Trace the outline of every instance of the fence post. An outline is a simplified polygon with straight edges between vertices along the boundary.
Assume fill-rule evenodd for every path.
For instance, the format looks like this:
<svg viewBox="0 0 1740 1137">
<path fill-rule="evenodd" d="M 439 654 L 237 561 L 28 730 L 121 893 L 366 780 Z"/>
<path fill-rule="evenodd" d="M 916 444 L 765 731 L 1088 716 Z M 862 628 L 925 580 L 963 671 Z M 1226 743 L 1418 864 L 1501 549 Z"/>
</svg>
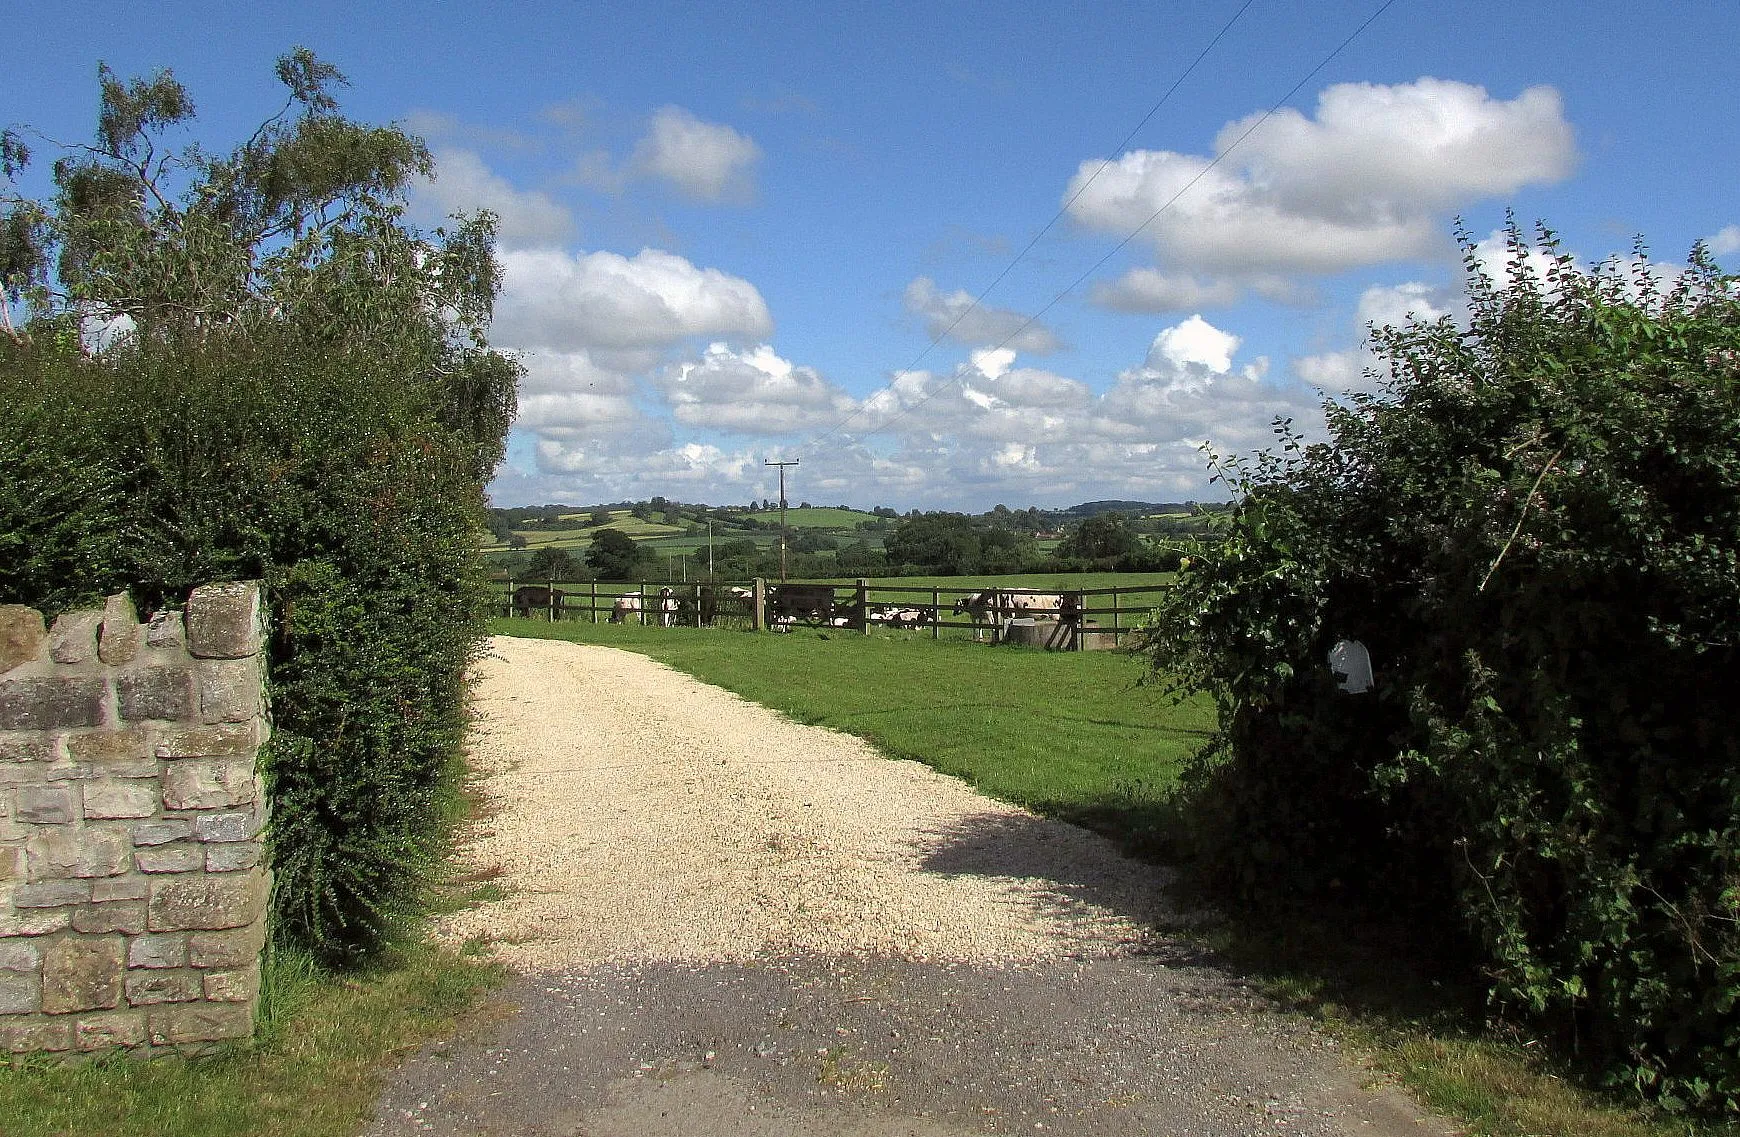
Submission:
<svg viewBox="0 0 1740 1137">
<path fill-rule="evenodd" d="M 590 603 L 591 623 L 595 625 L 598 621 L 597 616 L 597 582 L 595 578 L 590 584 Z"/>
<path fill-rule="evenodd" d="M 511 618 L 515 614 L 514 602 L 515 582 L 511 575 L 507 582 L 507 596 L 506 607 L 504 615 Z"/>
<path fill-rule="evenodd" d="M 932 609 L 934 618 L 932 622 L 932 635 L 933 641 L 940 640 L 940 620 L 941 616 L 940 595 L 940 589 L 932 588 Z"/>
<path fill-rule="evenodd" d="M 856 601 L 855 616 L 856 630 L 864 634 L 869 634 L 868 587 L 868 579 L 859 577 L 856 581 Z"/>
<path fill-rule="evenodd" d="M 641 582 L 639 586 L 640 599 L 639 624 L 644 628 L 647 624 L 647 609 L 651 599 L 651 590 L 645 582 Z"/>
<path fill-rule="evenodd" d="M 1115 648 L 1119 643 L 1120 618 L 1119 607 L 1119 591 L 1116 585 L 1112 587 L 1112 620 L 1113 642 Z"/>
<path fill-rule="evenodd" d="M 751 611 L 752 631 L 764 631 L 766 627 L 765 611 L 766 597 L 766 580 L 761 577 L 754 577 L 752 584 Z"/>
<path fill-rule="evenodd" d="M 556 619 L 555 581 L 547 581 L 546 589 L 548 614 L 547 622 L 553 624 Z"/>
</svg>

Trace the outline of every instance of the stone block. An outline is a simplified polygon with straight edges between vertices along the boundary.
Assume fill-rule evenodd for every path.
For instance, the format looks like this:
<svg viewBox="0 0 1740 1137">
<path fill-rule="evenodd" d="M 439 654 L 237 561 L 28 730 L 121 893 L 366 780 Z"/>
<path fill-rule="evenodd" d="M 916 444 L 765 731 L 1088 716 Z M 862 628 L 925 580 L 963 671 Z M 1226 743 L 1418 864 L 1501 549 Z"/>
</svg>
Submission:
<svg viewBox="0 0 1740 1137">
<path fill-rule="evenodd" d="M 100 1050 L 118 1047 L 131 1048 L 143 1044 L 147 1036 L 145 1012 L 117 1011 L 78 1017 L 74 1024 L 74 1042 L 76 1049 L 84 1051 Z"/>
<path fill-rule="evenodd" d="M 36 736 L 26 736 L 0 740 L 0 763 L 55 762 L 59 757 L 59 750 L 53 739 Z"/>
<path fill-rule="evenodd" d="M 259 649 L 262 627 L 259 583 L 237 581 L 208 585 L 194 590 L 188 601 L 185 620 L 189 652 L 197 658 L 240 658 L 255 654 Z"/>
<path fill-rule="evenodd" d="M 97 657 L 97 636 L 103 620 L 103 613 L 94 609 L 63 614 L 57 619 L 49 634 L 50 655 L 54 662 L 62 664 L 78 664 L 90 662 Z"/>
<path fill-rule="evenodd" d="M 222 932 L 194 932 L 187 937 L 188 962 L 194 967 L 213 969 L 237 969 L 255 965 L 264 946 L 266 935 L 265 920 L 245 928 Z"/>
<path fill-rule="evenodd" d="M 263 656 L 255 655 L 239 659 L 220 659 L 196 660 L 194 668 L 198 686 L 200 717 L 205 724 L 245 722 L 262 714 L 264 710 L 263 691 L 264 677 Z"/>
<path fill-rule="evenodd" d="M 42 950 L 39 941 L 23 939 L 0 940 L 0 971 L 11 972 L 34 972 L 40 968 L 42 960 Z"/>
<path fill-rule="evenodd" d="M 203 997 L 203 984 L 200 972 L 176 969 L 160 970 L 133 970 L 128 972 L 125 979 L 126 1001 L 132 1006 L 144 1006 L 167 1003 L 189 1002 Z"/>
<path fill-rule="evenodd" d="M 157 742 L 155 753 L 158 757 L 174 759 L 193 757 L 251 757 L 261 742 L 253 723 L 243 724 L 222 724 L 165 731 Z"/>
<path fill-rule="evenodd" d="M 184 933 L 155 933 L 134 937 L 129 941 L 127 961 L 129 968 L 159 969 L 186 967 L 189 962 L 189 936 Z"/>
<path fill-rule="evenodd" d="M 0 1051 L 13 1053 L 66 1051 L 72 1048 L 72 1019 L 37 1019 L 11 1022 L 0 1021 Z"/>
<path fill-rule="evenodd" d="M 133 819 L 150 817 L 158 812 L 160 801 L 159 783 L 153 778 L 123 779 L 107 778 L 90 782 L 84 789 L 84 817 L 94 819 Z"/>
<path fill-rule="evenodd" d="M 91 899 L 93 903 L 103 903 L 116 900 L 135 900 L 144 899 L 148 896 L 149 884 L 147 879 L 136 874 L 130 874 L 121 876 L 95 879 L 91 882 L 92 890 Z"/>
<path fill-rule="evenodd" d="M 117 676 L 116 681 L 118 712 L 123 721 L 164 720 L 178 721 L 193 717 L 194 703 L 193 671 L 179 667 L 151 667 Z"/>
<path fill-rule="evenodd" d="M 145 629 L 145 641 L 148 647 L 156 649 L 179 649 L 185 647 L 185 629 L 182 614 L 179 610 L 168 609 L 153 614 Z"/>
<path fill-rule="evenodd" d="M 40 976 L 34 972 L 0 971 L 0 1015 L 33 1014 L 41 1010 L 42 996 L 42 986 Z"/>
<path fill-rule="evenodd" d="M 137 846 L 155 846 L 182 839 L 191 835 L 193 830 L 192 820 L 185 818 L 170 818 L 138 822 L 133 829 L 133 843 Z"/>
<path fill-rule="evenodd" d="M 87 765 L 88 776 L 106 776 L 116 778 L 140 780 L 155 779 L 161 774 L 161 762 L 154 757 L 147 757 L 109 762 L 94 767 Z"/>
<path fill-rule="evenodd" d="M 63 784 L 20 786 L 17 790 L 13 815 L 16 821 L 39 825 L 66 825 L 81 816 L 78 790 L 73 787 Z"/>
<path fill-rule="evenodd" d="M 217 1002 L 248 1003 L 256 997 L 259 991 L 260 975 L 257 967 L 230 971 L 211 971 L 204 973 L 203 981 L 204 998 Z"/>
<path fill-rule="evenodd" d="M 205 867 L 208 872 L 221 873 L 231 872 L 254 868 L 260 864 L 262 852 L 258 842 L 243 841 L 226 843 L 212 843 L 205 846 L 206 852 Z"/>
<path fill-rule="evenodd" d="M 73 930 L 82 933 L 97 934 L 115 932 L 136 935 L 144 931 L 146 924 L 146 906 L 144 900 L 120 900 L 105 903 L 84 905 L 74 910 L 70 922 Z"/>
<path fill-rule="evenodd" d="M 58 938 L 45 945 L 42 978 L 42 1009 L 49 1014 L 112 1008 L 120 1001 L 125 963 L 125 943 L 121 935 Z"/>
<path fill-rule="evenodd" d="M 0 937 L 31 937 L 48 935 L 69 928 L 71 911 L 66 907 L 36 908 L 20 910 L 11 910 L 0 904 Z"/>
<path fill-rule="evenodd" d="M 65 761 L 57 761 L 43 764 L 0 766 L 0 783 L 20 785 L 27 784 L 62 783 L 82 780 L 91 776 L 92 768 L 89 764 Z"/>
<path fill-rule="evenodd" d="M 106 598 L 98 640 L 98 657 L 100 661 L 111 666 L 128 663 L 137 655 L 143 639 L 142 630 L 139 625 L 136 610 L 129 595 L 124 592 Z"/>
<path fill-rule="evenodd" d="M 89 902 L 91 887 L 89 880 L 56 880 L 16 885 L 13 895 L 13 907 L 20 909 L 33 908 L 48 908 Z"/>
<path fill-rule="evenodd" d="M 153 882 L 149 901 L 148 926 L 152 931 L 211 930 L 239 927 L 250 924 L 263 913 L 266 896 L 266 874 L 258 873 L 161 877 Z"/>
<path fill-rule="evenodd" d="M 106 682 L 101 676 L 39 676 L 0 681 L 0 730 L 46 730 L 103 725 Z"/>
<path fill-rule="evenodd" d="M 152 749 L 149 736 L 143 728 L 135 726 L 116 729 L 77 733 L 66 736 L 67 757 L 75 761 L 104 765 L 141 759 L 151 757 Z"/>
<path fill-rule="evenodd" d="M 126 867 L 131 849 L 131 843 L 125 830 L 111 826 L 59 826 L 43 828 L 26 841 L 29 880 L 36 882 L 69 878 L 86 878 L 116 875 Z"/>
<path fill-rule="evenodd" d="M 182 873 L 203 868 L 205 858 L 203 845 L 178 842 L 137 850 L 134 856 L 135 864 L 140 872 L 149 874 L 172 873 Z"/>
<path fill-rule="evenodd" d="M 38 659 L 47 637 L 43 615 L 34 609 L 18 604 L 0 605 L 0 675 L 22 664 Z"/>
<path fill-rule="evenodd" d="M 27 861 L 24 847 L 19 845 L 0 846 L 0 882 L 20 880 L 25 878 Z M 227 846 L 213 846 L 219 848 Z"/>
<path fill-rule="evenodd" d="M 203 842 L 230 842 L 249 840 L 256 832 L 256 815 L 252 812 L 226 812 L 198 815 L 194 821 L 196 838 Z"/>
<path fill-rule="evenodd" d="M 249 760 L 195 759 L 170 763 L 163 777 L 163 799 L 165 807 L 172 810 L 203 810 L 229 808 L 252 803 L 255 798 L 253 762 Z"/>
<path fill-rule="evenodd" d="M 154 1008 L 149 1015 L 149 1041 L 155 1045 L 175 1045 L 247 1037 L 252 1031 L 252 1016 L 250 1007 L 238 1004 L 201 1002 Z"/>
<path fill-rule="evenodd" d="M 262 713 L 264 676 L 261 656 L 255 655 L 241 659 L 212 659 L 195 661 L 195 672 L 198 684 L 200 717 L 203 723 L 246 722 Z"/>
</svg>

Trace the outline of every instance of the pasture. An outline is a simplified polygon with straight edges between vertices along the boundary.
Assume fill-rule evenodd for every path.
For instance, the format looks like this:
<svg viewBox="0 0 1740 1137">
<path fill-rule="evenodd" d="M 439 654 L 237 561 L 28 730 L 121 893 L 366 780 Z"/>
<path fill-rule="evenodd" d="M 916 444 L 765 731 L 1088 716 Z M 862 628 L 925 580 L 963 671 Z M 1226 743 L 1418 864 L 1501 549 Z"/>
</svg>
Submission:
<svg viewBox="0 0 1740 1137">
<path fill-rule="evenodd" d="M 1139 659 L 1113 652 L 1053 653 L 930 639 L 923 633 L 865 635 L 802 631 L 777 636 L 708 629 L 670 629 L 506 619 L 491 622 L 496 633 L 561 639 L 634 650 L 804 722 L 858 734 L 892 756 L 917 760 L 972 784 L 991 796 L 1095 829 L 1137 852 L 1154 852 L 1165 792 L 1175 784 L 1181 761 L 1203 744 L 1214 727 L 1214 708 L 1203 698 L 1175 704 L 1155 687 L 1139 685 L 1145 669 Z"/>
</svg>

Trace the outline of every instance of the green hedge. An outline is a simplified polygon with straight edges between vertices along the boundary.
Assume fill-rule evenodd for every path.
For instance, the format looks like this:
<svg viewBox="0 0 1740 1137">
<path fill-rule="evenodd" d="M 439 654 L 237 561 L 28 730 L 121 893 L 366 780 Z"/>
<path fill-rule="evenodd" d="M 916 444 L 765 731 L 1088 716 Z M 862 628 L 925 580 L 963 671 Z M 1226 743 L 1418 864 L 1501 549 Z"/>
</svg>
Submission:
<svg viewBox="0 0 1740 1137">
<path fill-rule="evenodd" d="M 475 433 L 453 424 L 448 394 L 395 353 L 312 346 L 289 330 L 275 340 L 270 329 L 208 348 L 135 346 L 88 359 L 71 338 L 38 331 L 30 347 L 0 345 L 0 599 L 56 612 L 126 587 L 144 608 L 178 604 L 192 586 L 220 579 L 262 578 L 270 599 L 270 698 L 275 727 L 267 752 L 277 935 L 334 959 L 371 949 L 413 905 L 423 867 L 440 846 L 444 800 L 455 792 L 454 766 L 465 723 L 464 672 L 481 639 L 483 585 L 475 539 L 484 507 L 479 470 L 490 462 Z"/>
<path fill-rule="evenodd" d="M 1652 276 L 1643 259 L 1590 274 L 1576 270 L 1544 234 L 1538 247 L 1513 231 L 1508 279 L 1486 280 L 1469 245 L 1471 324 L 1444 321 L 1376 333 L 1389 373 L 1384 391 L 1329 408 L 1330 444 L 1306 446 L 1284 427 L 1281 450 L 1223 470 L 1244 496 L 1223 543 L 1200 550 L 1150 633 L 1149 650 L 1219 697 L 1222 739 L 1192 774 L 1190 801 L 1205 869 L 1245 902 L 1268 907 L 1348 896 L 1411 922 L 1427 939 L 1463 941 L 1498 1013 L 1521 1016 L 1558 1038 L 1568 1056 L 1666 1106 L 1740 1111 L 1740 486 L 1740 306 L 1735 284 L 1699 255 L 1677 280 Z M 1378 688 L 1360 696 L 1338 690 L 1325 656 L 1344 637 L 1369 647 Z"/>
</svg>

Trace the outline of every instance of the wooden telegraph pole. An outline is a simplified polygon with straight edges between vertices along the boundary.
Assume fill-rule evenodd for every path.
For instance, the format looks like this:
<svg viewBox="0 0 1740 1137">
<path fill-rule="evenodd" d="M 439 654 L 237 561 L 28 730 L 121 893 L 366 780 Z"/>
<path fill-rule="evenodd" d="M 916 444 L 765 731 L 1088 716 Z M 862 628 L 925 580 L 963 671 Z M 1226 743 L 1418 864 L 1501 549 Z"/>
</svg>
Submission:
<svg viewBox="0 0 1740 1137">
<path fill-rule="evenodd" d="M 787 556 L 788 534 L 786 519 L 787 503 L 785 485 L 785 467 L 798 465 L 800 460 L 795 459 L 788 461 L 764 460 L 764 465 L 779 467 L 779 500 L 781 513 L 780 562 L 782 584 L 787 580 Z"/>
</svg>

